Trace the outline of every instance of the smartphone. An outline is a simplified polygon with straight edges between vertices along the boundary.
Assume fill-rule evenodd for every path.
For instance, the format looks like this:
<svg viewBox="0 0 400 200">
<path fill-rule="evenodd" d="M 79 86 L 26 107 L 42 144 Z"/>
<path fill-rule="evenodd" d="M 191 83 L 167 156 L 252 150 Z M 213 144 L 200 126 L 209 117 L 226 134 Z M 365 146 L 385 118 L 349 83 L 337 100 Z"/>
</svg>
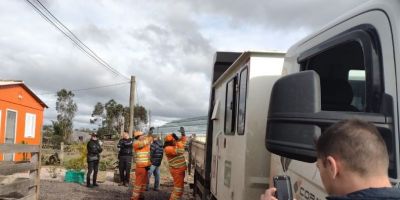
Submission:
<svg viewBox="0 0 400 200">
<path fill-rule="evenodd" d="M 275 193 L 275 197 L 279 200 L 293 200 L 290 177 L 288 176 L 274 176 L 273 179 L 274 187 L 277 189 Z"/>
</svg>

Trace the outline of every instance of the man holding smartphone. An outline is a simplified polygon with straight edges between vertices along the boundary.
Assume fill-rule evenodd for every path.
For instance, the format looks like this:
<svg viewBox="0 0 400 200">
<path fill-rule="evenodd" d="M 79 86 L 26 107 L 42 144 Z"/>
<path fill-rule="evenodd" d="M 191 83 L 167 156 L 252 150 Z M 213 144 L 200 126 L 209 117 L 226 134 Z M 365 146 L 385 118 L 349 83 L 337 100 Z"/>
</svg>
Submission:
<svg viewBox="0 0 400 200">
<path fill-rule="evenodd" d="M 317 151 L 317 166 L 320 172 L 321 179 L 326 191 L 329 195 L 326 199 L 331 200 L 360 199 L 400 199 L 400 188 L 392 188 L 388 175 L 389 159 L 385 143 L 382 137 L 374 125 L 357 119 L 350 119 L 341 121 L 328 128 L 321 136 L 318 140 L 316 147 Z M 261 196 L 261 200 L 277 199 L 275 195 L 277 188 L 270 188 Z"/>
</svg>

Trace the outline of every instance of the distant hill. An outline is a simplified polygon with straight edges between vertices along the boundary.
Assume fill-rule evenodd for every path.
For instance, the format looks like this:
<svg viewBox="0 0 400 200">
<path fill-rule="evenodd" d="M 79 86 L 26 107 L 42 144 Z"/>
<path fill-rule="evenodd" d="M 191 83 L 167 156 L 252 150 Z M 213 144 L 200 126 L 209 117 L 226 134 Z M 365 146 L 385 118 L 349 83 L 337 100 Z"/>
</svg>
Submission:
<svg viewBox="0 0 400 200">
<path fill-rule="evenodd" d="M 188 135 L 190 135 L 194 133 L 197 135 L 204 135 L 206 134 L 207 126 L 207 116 L 202 116 L 198 117 L 188 118 L 172 121 L 163 125 L 164 126 L 156 127 L 155 129 L 155 133 L 159 134 L 178 133 L 178 131 L 180 127 L 184 127 L 187 134 Z"/>
</svg>

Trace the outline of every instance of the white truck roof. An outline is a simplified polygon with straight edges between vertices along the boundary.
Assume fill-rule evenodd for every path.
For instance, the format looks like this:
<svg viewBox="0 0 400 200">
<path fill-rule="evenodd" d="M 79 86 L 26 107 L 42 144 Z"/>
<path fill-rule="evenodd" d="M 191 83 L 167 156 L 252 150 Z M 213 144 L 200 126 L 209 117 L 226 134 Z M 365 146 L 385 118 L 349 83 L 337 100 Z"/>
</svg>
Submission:
<svg viewBox="0 0 400 200">
<path fill-rule="evenodd" d="M 292 53 L 294 53 L 293 50 L 294 49 L 319 35 L 335 26 L 356 16 L 362 13 L 372 10 L 380 10 L 384 11 L 386 15 L 394 17 L 400 18 L 400 13 L 398 12 L 400 9 L 400 1 L 396 0 L 371 0 L 367 2 L 362 4 L 363 5 L 358 6 L 342 15 L 326 25 L 318 31 L 314 32 L 314 33 L 309 35 L 296 43 L 289 48 L 287 52 L 287 56 L 291 57 Z M 395 25 L 397 24 L 391 24 L 393 25 L 391 26 Z"/>
</svg>

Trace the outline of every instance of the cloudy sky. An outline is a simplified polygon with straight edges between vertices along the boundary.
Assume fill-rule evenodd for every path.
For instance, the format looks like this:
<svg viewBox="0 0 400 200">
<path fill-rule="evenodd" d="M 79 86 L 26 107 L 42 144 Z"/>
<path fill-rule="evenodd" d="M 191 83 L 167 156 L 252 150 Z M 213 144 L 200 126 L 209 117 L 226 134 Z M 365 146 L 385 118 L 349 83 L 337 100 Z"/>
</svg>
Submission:
<svg viewBox="0 0 400 200">
<path fill-rule="evenodd" d="M 150 0 L 142 1 L 120 0 L 39 0 L 42 4 L 83 42 L 107 63 L 126 77 L 136 76 L 137 86 L 137 102 L 151 111 L 153 124 L 158 124 L 175 119 L 207 115 L 211 71 L 213 55 L 217 51 L 278 50 L 285 51 L 294 43 L 308 34 L 319 29 L 328 22 L 363 2 L 363 0 L 338 0 L 334 1 L 314 0 L 245 0 Z M 0 0 L 0 79 L 13 80 L 23 80 L 49 107 L 45 113 L 45 124 L 56 118 L 55 103 L 55 92 L 62 88 L 74 91 L 78 108 L 78 112 L 74 122 L 75 127 L 90 127 L 89 123 L 90 115 L 96 102 L 104 103 L 111 99 L 128 106 L 129 96 L 129 87 L 128 80 L 122 76 L 117 76 L 78 49 L 76 45 L 46 20 L 25 0 Z M 88 90 L 79 90 L 107 85 L 114 86 Z M 37 0 L 29 1 L 39 7 Z"/>
</svg>

